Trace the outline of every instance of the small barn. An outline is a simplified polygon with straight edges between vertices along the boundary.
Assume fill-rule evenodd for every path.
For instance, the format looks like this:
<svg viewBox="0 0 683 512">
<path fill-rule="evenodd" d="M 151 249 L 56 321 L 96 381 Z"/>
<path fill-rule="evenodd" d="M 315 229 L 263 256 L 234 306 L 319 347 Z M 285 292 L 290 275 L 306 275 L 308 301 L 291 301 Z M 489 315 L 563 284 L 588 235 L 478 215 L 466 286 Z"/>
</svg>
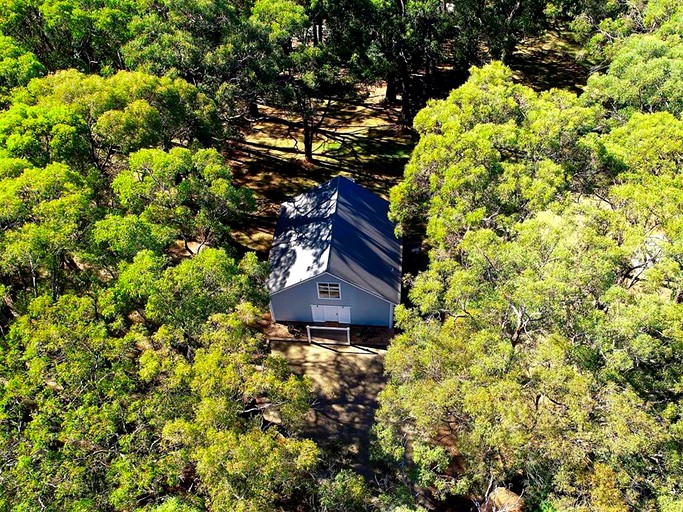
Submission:
<svg viewBox="0 0 683 512">
<path fill-rule="evenodd" d="M 312 324 L 343 324 L 393 327 L 394 307 L 400 302 L 401 288 L 401 243 L 394 233 L 394 226 L 388 218 L 388 202 L 347 178 L 339 176 L 294 198 L 281 206 L 270 256 L 270 273 L 268 282 L 272 319 L 278 322 L 302 322 Z"/>
</svg>

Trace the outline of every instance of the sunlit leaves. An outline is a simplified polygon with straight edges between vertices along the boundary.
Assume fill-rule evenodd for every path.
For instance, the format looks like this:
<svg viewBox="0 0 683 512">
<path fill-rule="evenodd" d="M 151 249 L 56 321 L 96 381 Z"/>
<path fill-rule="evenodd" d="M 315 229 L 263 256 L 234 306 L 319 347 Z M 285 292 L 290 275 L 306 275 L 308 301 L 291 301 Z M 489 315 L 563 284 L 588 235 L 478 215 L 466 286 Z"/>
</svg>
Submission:
<svg viewBox="0 0 683 512">
<path fill-rule="evenodd" d="M 603 75 L 597 73 L 590 77 L 587 89 L 587 96 L 593 101 L 603 102 L 617 113 L 619 118 L 627 118 L 635 111 L 646 112 L 667 111 L 675 115 L 683 113 L 683 94 L 681 93 L 683 81 L 683 44 L 680 38 L 680 34 L 683 27 L 683 10 L 680 5 L 670 4 L 665 0 L 649 2 L 642 13 L 644 26 L 621 41 L 617 39 L 611 46 L 611 61 L 607 70 Z"/>
<path fill-rule="evenodd" d="M 25 85 L 33 78 L 44 75 L 46 71 L 45 67 L 41 64 L 33 53 L 25 51 L 10 37 L 0 36 L 0 102 L 5 102 L 10 92 L 13 88 Z"/>
<path fill-rule="evenodd" d="M 110 1 L 99 3 L 76 0 L 43 0 L 32 2 L 16 1 L 10 0 L 3 3 L 0 15 L 0 29 L 4 34 L 12 36 L 40 59 L 42 63 L 52 71 L 57 69 L 74 68 L 96 72 L 105 69 L 121 67 L 119 48 L 128 38 L 128 23 L 133 13 L 141 7 L 134 2 L 122 1 Z"/>
<path fill-rule="evenodd" d="M 471 77 L 466 84 L 452 92 L 447 100 L 435 101 L 415 117 L 415 126 L 422 136 L 406 169 L 406 180 L 392 191 L 392 215 L 400 224 L 399 229 L 413 228 L 424 223 L 429 216 L 427 230 L 433 245 L 452 246 L 466 229 L 476 227 L 489 227 L 506 230 L 518 219 L 563 197 L 570 188 L 572 175 L 578 172 L 586 172 L 583 151 L 578 146 L 579 135 L 589 132 L 596 124 L 601 111 L 597 108 L 581 106 L 576 96 L 565 92 L 554 91 L 538 94 L 527 87 L 513 83 L 510 71 L 498 62 L 479 69 L 473 68 Z"/>
<path fill-rule="evenodd" d="M 392 191 L 392 213 L 407 227 L 413 222 L 427 222 L 428 241 L 432 246 L 429 269 L 415 277 L 410 296 L 416 310 L 397 310 L 396 317 L 404 331 L 395 338 L 385 363 L 393 380 L 381 396 L 380 424 L 396 438 L 403 431 L 425 447 L 414 452 L 418 482 L 428 482 L 442 492 L 477 494 L 485 500 L 491 486 L 520 481 L 528 504 L 558 510 L 618 510 L 627 506 L 648 511 L 669 505 L 681 478 L 678 417 L 683 348 L 680 322 L 681 270 L 680 121 L 668 112 L 633 115 L 621 125 L 598 123 L 600 110 L 556 90 L 538 95 L 505 79 L 504 67 L 480 69 L 446 101 L 435 102 L 415 118 L 423 136 L 406 170 L 406 182 Z M 461 462 L 456 476 L 443 464 Z"/>
<path fill-rule="evenodd" d="M 214 150 L 201 150 L 195 153 L 181 148 L 175 148 L 167 152 L 156 150 L 142 150 L 131 155 L 129 170 L 121 172 L 114 181 L 112 186 L 124 208 L 129 212 L 140 216 L 141 221 L 162 227 L 186 241 L 196 240 L 203 244 L 225 241 L 228 230 L 228 223 L 253 205 L 250 192 L 233 187 L 231 173 L 220 155 Z"/>
</svg>

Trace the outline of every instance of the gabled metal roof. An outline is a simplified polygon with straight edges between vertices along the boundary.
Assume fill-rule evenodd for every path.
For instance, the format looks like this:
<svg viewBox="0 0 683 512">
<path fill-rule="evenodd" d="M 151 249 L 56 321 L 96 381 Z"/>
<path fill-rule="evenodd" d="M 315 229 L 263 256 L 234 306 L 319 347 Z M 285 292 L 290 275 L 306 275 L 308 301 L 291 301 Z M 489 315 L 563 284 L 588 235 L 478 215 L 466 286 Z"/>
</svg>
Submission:
<svg viewBox="0 0 683 512">
<path fill-rule="evenodd" d="M 400 303 L 401 277 L 401 244 L 394 234 L 394 227 L 387 217 L 389 206 L 387 201 L 346 178 L 339 176 L 282 204 L 270 256 L 271 271 L 268 282 L 271 295 L 326 272 L 388 301 L 395 304 Z"/>
</svg>

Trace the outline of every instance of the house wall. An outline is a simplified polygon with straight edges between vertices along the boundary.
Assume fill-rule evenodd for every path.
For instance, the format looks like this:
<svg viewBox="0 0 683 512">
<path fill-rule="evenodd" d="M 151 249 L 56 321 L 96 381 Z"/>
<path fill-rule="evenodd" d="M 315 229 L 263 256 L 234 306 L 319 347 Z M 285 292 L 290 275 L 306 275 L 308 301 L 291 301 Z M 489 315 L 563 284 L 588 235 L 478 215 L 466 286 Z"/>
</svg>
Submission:
<svg viewBox="0 0 683 512">
<path fill-rule="evenodd" d="M 393 319 L 392 309 L 393 305 L 352 285 L 346 283 L 328 274 L 325 274 L 282 291 L 271 296 L 271 310 L 277 322 L 291 321 L 312 323 L 311 305 L 351 306 L 351 323 L 357 325 L 389 326 Z M 317 283 L 340 283 L 341 299 L 319 299 L 317 293 Z"/>
</svg>

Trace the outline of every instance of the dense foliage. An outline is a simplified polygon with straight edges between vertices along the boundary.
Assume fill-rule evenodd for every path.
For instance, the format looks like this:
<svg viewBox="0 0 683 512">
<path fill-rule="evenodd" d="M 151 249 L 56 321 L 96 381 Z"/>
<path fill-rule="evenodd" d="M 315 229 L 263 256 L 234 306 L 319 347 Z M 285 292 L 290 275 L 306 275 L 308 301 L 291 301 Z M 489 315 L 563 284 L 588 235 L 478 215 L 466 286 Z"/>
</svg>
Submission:
<svg viewBox="0 0 683 512">
<path fill-rule="evenodd" d="M 383 78 L 388 82 L 387 99 L 394 103 L 400 91 L 404 121 L 408 124 L 431 90 L 439 64 L 452 62 L 463 75 L 469 65 L 488 57 L 507 59 L 523 36 L 541 31 L 548 19 L 565 18 L 575 14 L 572 9 L 553 9 L 543 0 L 441 2 L 437 1 L 402 2 L 378 0 L 356 0 L 341 2 L 333 0 L 296 2 L 289 0 L 179 2 L 113 1 L 97 2 L 70 0 L 60 2 L 7 0 L 0 14 L 0 32 L 8 37 L 8 43 L 23 53 L 20 72 L 13 70 L 12 85 L 47 69 L 54 71 L 70 68 L 109 75 L 121 69 L 142 70 L 159 76 L 169 74 L 181 77 L 215 100 L 222 119 L 229 122 L 255 114 L 259 102 L 283 108 L 299 117 L 304 134 L 304 155 L 311 161 L 313 138 L 327 112 L 330 100 L 347 98 L 360 86 Z"/>
<path fill-rule="evenodd" d="M 297 426 L 308 406 L 307 382 L 289 375 L 282 360 L 267 355 L 262 339 L 249 327 L 263 303 L 264 267 L 250 254 L 236 262 L 227 244 L 230 222 L 251 206 L 250 194 L 233 186 L 230 170 L 215 149 L 185 149 L 216 134 L 212 102 L 185 81 L 124 72 L 105 79 L 68 70 L 36 81 L 17 93 L 0 117 L 2 144 L 0 198 L 2 292 L 11 322 L 4 321 L 2 346 L 2 508 L 10 510 L 150 510 L 226 509 L 238 503 L 241 510 L 265 510 L 290 493 L 299 476 L 314 467 L 317 458 L 315 445 L 282 433 Z M 265 423 L 260 408 L 271 409 L 278 420 L 278 429 Z M 183 253 L 194 257 L 174 262 Z M 268 459 L 273 474 L 264 473 Z"/>
<path fill-rule="evenodd" d="M 6 37 L 3 84 L 7 108 L 0 113 L 0 286 L 3 299 L 0 371 L 2 404 L 0 508 L 9 510 L 267 510 L 289 497 L 317 464 L 317 447 L 295 435 L 309 404 L 308 381 L 291 375 L 283 360 L 269 355 L 261 335 L 252 327 L 264 305 L 264 266 L 250 253 L 238 261 L 229 245 L 230 224 L 254 206 L 250 193 L 233 186 L 231 171 L 212 144 L 223 137 L 213 101 L 184 79 L 123 71 L 107 77 L 66 70 L 30 81 L 46 72 L 31 53 L 23 53 Z"/>
<path fill-rule="evenodd" d="M 683 271 L 683 182 L 683 9 L 678 1 L 512 0 L 334 0 L 176 1 L 2 0 L 0 13 L 0 510 L 109 510 L 152 512 L 307 510 L 414 510 L 418 495 L 465 497 L 487 511 L 502 508 L 500 496 L 522 496 L 527 511 L 676 511 L 683 508 Z M 402 122 L 413 125 L 420 138 L 401 183 L 391 191 L 392 215 L 401 234 L 424 236 L 431 253 L 428 269 L 407 279 L 411 305 L 396 310 L 399 332 L 385 358 L 390 381 L 382 395 L 371 451 L 375 478 L 366 479 L 300 434 L 311 401 L 309 380 L 291 375 L 284 360 L 272 355 L 257 327 L 266 305 L 265 267 L 252 252 L 237 256 L 230 229 L 256 206 L 251 191 L 237 187 L 223 155 L 229 139 L 266 104 L 289 114 L 303 134 L 303 157 L 314 159 L 314 140 L 334 102 L 349 100 L 377 81 L 385 82 L 387 103 L 401 102 Z M 551 27 L 570 28 L 596 66 L 581 96 L 557 89 L 539 92 L 518 83 L 505 65 L 521 40 Z M 441 100 L 424 102 L 437 91 L 444 68 L 468 81 Z"/>
<path fill-rule="evenodd" d="M 473 71 L 469 81 L 444 100 L 432 102 L 414 120 L 421 139 L 406 169 L 405 181 L 392 191 L 392 214 L 404 232 L 425 229 L 431 250 L 429 268 L 417 276 L 409 293 L 415 306 L 396 313 L 404 332 L 395 338 L 386 360 L 391 383 L 383 393 L 379 435 L 385 450 L 404 450 L 397 440 L 410 438 L 417 483 L 434 486 L 437 494 L 468 494 L 484 508 L 501 486 L 521 494 L 530 510 L 559 511 L 680 510 L 682 490 L 683 410 L 680 385 L 683 376 L 682 200 L 683 125 L 679 119 L 678 92 L 683 9 L 664 2 L 652 2 L 643 16 L 652 23 L 646 34 L 635 32 L 608 48 L 612 58 L 606 73 L 593 75 L 583 96 L 553 90 L 539 94 L 512 81 L 510 71 L 498 63 Z"/>
</svg>

